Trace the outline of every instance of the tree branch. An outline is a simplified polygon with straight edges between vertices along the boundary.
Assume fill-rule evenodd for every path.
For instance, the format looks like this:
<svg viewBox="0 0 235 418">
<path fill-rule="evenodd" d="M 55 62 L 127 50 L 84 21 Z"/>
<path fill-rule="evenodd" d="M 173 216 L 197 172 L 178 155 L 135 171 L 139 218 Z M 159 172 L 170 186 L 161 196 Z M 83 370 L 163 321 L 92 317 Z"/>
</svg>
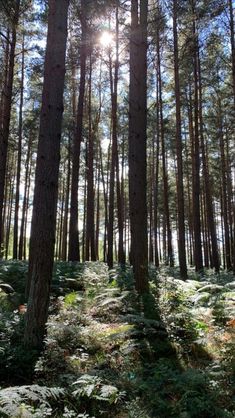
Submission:
<svg viewBox="0 0 235 418">
<path fill-rule="evenodd" d="M 10 45 L 11 43 L 11 42 L 9 38 L 0 31 L 0 36 L 2 36 Z"/>
</svg>

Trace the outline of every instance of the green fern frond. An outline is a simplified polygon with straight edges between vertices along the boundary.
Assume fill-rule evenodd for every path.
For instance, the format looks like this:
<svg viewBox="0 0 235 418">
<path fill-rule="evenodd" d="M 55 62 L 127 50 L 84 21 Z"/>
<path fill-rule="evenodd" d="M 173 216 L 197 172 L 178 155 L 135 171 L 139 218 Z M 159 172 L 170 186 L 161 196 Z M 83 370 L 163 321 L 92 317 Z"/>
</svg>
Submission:
<svg viewBox="0 0 235 418">
<path fill-rule="evenodd" d="M 30 417 L 31 415 L 29 409 L 26 407 L 33 406 L 39 404 L 50 405 L 48 400 L 57 400 L 64 395 L 64 390 L 60 388 L 56 387 L 50 387 L 35 385 L 26 385 L 24 386 L 18 386 L 5 388 L 0 390 L 0 416 L 7 417 L 23 417 L 21 416 Z M 22 408 L 26 411 L 24 412 L 22 416 Z"/>
</svg>

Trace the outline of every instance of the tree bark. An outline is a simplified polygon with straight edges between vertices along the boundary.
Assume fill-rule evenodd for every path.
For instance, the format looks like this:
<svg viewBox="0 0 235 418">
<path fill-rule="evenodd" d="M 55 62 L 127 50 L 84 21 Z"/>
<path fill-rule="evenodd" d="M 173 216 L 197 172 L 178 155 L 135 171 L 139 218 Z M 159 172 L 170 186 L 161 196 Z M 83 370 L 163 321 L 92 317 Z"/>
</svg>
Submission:
<svg viewBox="0 0 235 418">
<path fill-rule="evenodd" d="M 200 152 L 199 129 L 199 112 L 198 93 L 198 73 L 197 40 L 198 35 L 197 35 L 195 10 L 194 1 L 192 8 L 193 16 L 193 26 L 192 30 L 193 34 L 194 70 L 194 142 L 192 148 L 193 181 L 193 216 L 194 238 L 194 257 L 195 269 L 197 273 L 203 270 L 202 246 L 201 237 L 201 227 L 200 204 Z"/>
<path fill-rule="evenodd" d="M 72 168 L 71 191 L 70 211 L 69 234 L 69 238 L 68 261 L 80 261 L 79 239 L 78 226 L 78 186 L 80 162 L 80 152 L 83 133 L 83 115 L 84 103 L 85 87 L 86 65 L 87 52 L 86 39 L 87 26 L 86 25 L 86 15 L 85 11 L 86 5 L 85 0 L 81 0 L 81 20 L 82 32 L 80 52 L 80 77 L 79 94 L 77 110 L 76 128 L 74 137 L 72 153 Z"/>
<path fill-rule="evenodd" d="M 63 261 L 67 261 L 67 249 L 68 221 L 69 203 L 70 187 L 71 167 L 71 150 L 70 141 L 70 137 L 69 135 L 68 153 L 67 174 L 66 184 L 65 205 L 64 213 L 63 228 L 62 246 L 61 253 L 62 251 L 61 257 Z"/>
<path fill-rule="evenodd" d="M 131 258 L 133 266 L 136 290 L 141 294 L 147 293 L 149 289 L 148 278 L 148 247 L 147 224 L 147 209 L 146 186 L 146 148 L 147 136 L 146 132 L 147 118 L 147 23 L 148 1 L 140 1 L 139 10 L 138 14 L 138 0 L 132 0 L 131 5 L 131 22 L 130 45 L 130 77 L 129 100 L 129 195 L 130 215 L 131 237 Z"/>
<path fill-rule="evenodd" d="M 204 179 L 205 191 L 206 209 L 207 223 L 209 231 L 211 241 L 212 253 L 213 267 L 217 273 L 220 269 L 220 263 L 218 250 L 216 228 L 212 196 L 211 185 L 211 181 L 205 143 L 203 128 L 203 123 L 202 100 L 202 90 L 201 69 L 199 51 L 198 39 L 196 39 L 197 57 L 198 73 L 199 95 L 199 117 L 200 133 L 202 156 L 202 162 Z"/>
<path fill-rule="evenodd" d="M 159 26 L 157 29 L 157 75 L 158 81 L 159 103 L 160 127 L 160 132 L 162 155 L 163 184 L 163 189 L 164 213 L 166 229 L 167 245 L 167 255 L 165 260 L 166 264 L 170 264 L 171 268 L 174 264 L 174 260 L 172 242 L 172 233 L 170 220 L 169 205 L 169 186 L 168 179 L 166 158 L 165 143 L 165 134 L 163 112 L 162 85 L 161 66 L 160 39 Z"/>
<path fill-rule="evenodd" d="M 176 113 L 176 143 L 177 165 L 177 197 L 178 219 L 178 229 L 179 227 L 178 243 L 179 261 L 181 277 L 186 280 L 187 278 L 186 249 L 185 248 L 185 225 L 184 202 L 184 196 L 183 173 L 182 144 L 181 123 L 181 111 L 180 88 L 179 71 L 178 36 L 178 30 L 177 26 L 178 14 L 178 0 L 173 0 L 173 26 L 174 48 L 174 73 L 175 91 Z"/>
<path fill-rule="evenodd" d="M 19 116 L 18 142 L 18 151 L 17 168 L 16 183 L 15 206 L 14 221 L 13 244 L 13 259 L 18 259 L 18 240 L 19 210 L 20 187 L 21 164 L 22 152 L 22 144 L 23 122 L 23 112 L 24 90 L 24 57 L 25 53 L 24 48 L 24 36 L 23 34 L 22 49 L 22 53 L 21 74 L 20 93 Z"/>
<path fill-rule="evenodd" d="M 9 56 L 9 64 L 7 74 L 7 80 L 6 85 L 4 90 L 3 107 L 2 126 L 0 126 L 0 259 L 1 257 L 3 239 L 2 235 L 3 231 L 2 218 L 4 195 L 6 168 L 7 158 L 8 144 L 10 124 L 11 114 L 12 100 L 13 82 L 14 76 L 15 54 L 17 31 L 19 16 L 20 0 L 16 0 L 14 14 L 12 22 L 12 33 L 10 49 Z"/>
<path fill-rule="evenodd" d="M 40 119 L 39 137 L 37 158 L 32 222 L 30 242 L 29 265 L 29 277 L 27 285 L 28 303 L 25 326 L 24 343 L 28 347 L 42 348 L 48 314 L 49 298 L 54 256 L 57 199 L 58 195 L 58 183 L 60 152 L 61 130 L 63 110 L 63 96 L 65 72 L 65 62 L 67 31 L 67 21 L 69 0 L 49 0 L 48 30 L 44 72 L 44 78 Z"/>
<path fill-rule="evenodd" d="M 96 261 L 95 244 L 95 239 L 94 216 L 94 165 L 93 167 L 94 159 L 94 145 L 95 131 L 92 127 L 92 99 L 91 95 L 92 71 L 92 56 L 90 53 L 89 85 L 88 112 L 89 112 L 88 133 L 88 151 L 87 174 L 87 204 L 86 227 L 86 260 Z"/>
<path fill-rule="evenodd" d="M 26 166 L 25 176 L 24 185 L 24 193 L 22 209 L 22 217 L 20 229 L 19 243 L 19 247 L 18 256 L 19 260 L 22 260 L 23 256 L 24 236 L 25 226 L 26 222 L 27 202 L 28 186 L 29 182 L 30 170 L 30 162 L 32 151 L 32 140 L 33 134 L 31 131 L 29 134 L 29 139 L 26 158 L 25 166 Z"/>
</svg>

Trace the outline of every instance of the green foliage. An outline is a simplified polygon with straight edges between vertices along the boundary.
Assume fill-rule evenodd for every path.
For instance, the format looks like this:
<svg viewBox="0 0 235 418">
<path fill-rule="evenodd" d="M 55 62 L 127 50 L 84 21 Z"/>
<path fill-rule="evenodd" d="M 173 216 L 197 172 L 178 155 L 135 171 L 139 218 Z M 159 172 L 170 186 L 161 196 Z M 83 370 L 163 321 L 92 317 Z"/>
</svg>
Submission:
<svg viewBox="0 0 235 418">
<path fill-rule="evenodd" d="M 25 290 L 25 286 L 27 278 L 28 266 L 27 262 L 25 262 L 10 260 L 12 261 L 1 261 L 0 266 L 0 281 L 3 282 L 10 284 L 17 293 L 21 295 L 24 295 Z M 23 303 L 23 300 L 20 302 Z"/>
<path fill-rule="evenodd" d="M 167 417 L 169 416 L 177 418 L 182 416 L 193 418 L 200 417 L 204 418 L 233 417 L 222 405 L 223 401 L 221 398 L 221 406 L 218 406 L 219 393 L 212 386 L 210 381 L 206 374 L 200 371 L 190 368 L 182 372 L 175 363 L 166 359 L 160 359 L 157 363 L 148 368 L 145 373 L 146 376 L 140 384 L 140 388 L 156 415 L 160 417 Z M 151 397 L 147 395 L 151 393 Z"/>
<path fill-rule="evenodd" d="M 12 390 L 20 393 L 16 397 L 16 416 L 42 418 L 48 416 L 70 418 L 74 417 L 89 418 L 96 417 L 111 418 L 116 416 L 133 418 L 198 417 L 232 417 L 231 382 L 231 372 L 234 362 L 234 353 L 229 338 L 230 305 L 233 289 L 230 276 L 225 284 L 208 274 L 183 282 L 176 273 L 169 276 L 165 267 L 157 273 L 152 268 L 150 294 L 139 298 L 129 280 L 133 276 L 130 269 L 124 272 L 118 267 L 109 273 L 105 264 L 97 263 L 74 264 L 68 263 L 68 273 L 66 269 L 66 263 L 58 263 L 55 268 L 56 280 L 60 281 L 70 279 L 82 284 L 85 291 L 72 291 L 66 288 L 66 294 L 51 298 L 51 303 L 44 349 L 33 370 L 32 366 L 38 353 L 26 351 L 22 345 L 24 318 L 8 304 L 8 295 L 4 296 L 5 303 L 1 306 L 0 331 L 1 338 L 0 363 L 1 385 L 37 383 L 39 387 L 62 389 L 56 400 L 49 396 L 32 400 L 33 395 L 27 395 L 22 388 L 26 388 L 37 396 L 37 389 L 30 390 L 31 386 L 16 387 Z M 207 302 L 198 303 L 196 298 L 202 293 L 205 285 L 209 294 L 209 307 Z M 216 341 L 224 332 L 226 341 Z M 220 359 L 217 364 L 214 360 L 214 352 Z M 118 286 L 118 278 L 121 274 L 122 280 Z"/>
<path fill-rule="evenodd" d="M 11 387 L 4 389 L 0 389 L 0 410 L 1 416 L 6 417 L 19 418 L 35 416 L 39 417 L 38 413 L 40 409 L 42 414 L 42 412 L 52 412 L 49 401 L 53 400 L 58 401 L 64 393 L 64 390 L 60 388 L 51 388 L 43 386 L 35 385 L 28 386 L 21 386 Z M 40 407 L 37 411 L 37 407 L 40 403 Z M 41 417 L 47 416 L 43 414 Z"/>
<path fill-rule="evenodd" d="M 30 382 L 33 372 L 33 366 L 39 353 L 34 350 L 30 350 L 26 351 L 22 343 L 23 338 L 24 324 L 23 316 L 18 313 L 18 311 L 10 312 L 1 306 L 0 333 L 0 382 L 16 383 L 23 382 Z"/>
<path fill-rule="evenodd" d="M 119 391 L 115 386 L 104 384 L 100 378 L 96 376 L 84 375 L 77 380 L 77 381 L 73 383 L 76 386 L 78 386 L 76 390 L 73 391 L 73 395 L 75 396 L 79 395 L 79 397 L 86 397 L 90 399 L 94 399 L 107 402 L 110 404 L 115 404 L 120 400 L 121 400 L 125 393 Z"/>
<path fill-rule="evenodd" d="M 77 300 L 77 294 L 74 292 L 67 294 L 64 299 L 65 306 L 74 306 L 72 305 L 76 304 Z"/>
<path fill-rule="evenodd" d="M 128 265 L 125 266 L 125 270 L 122 266 L 117 265 L 114 269 L 110 270 L 109 269 L 109 274 L 110 286 L 119 286 L 121 290 L 133 290 L 134 288 L 134 278 L 132 268 Z"/>
</svg>

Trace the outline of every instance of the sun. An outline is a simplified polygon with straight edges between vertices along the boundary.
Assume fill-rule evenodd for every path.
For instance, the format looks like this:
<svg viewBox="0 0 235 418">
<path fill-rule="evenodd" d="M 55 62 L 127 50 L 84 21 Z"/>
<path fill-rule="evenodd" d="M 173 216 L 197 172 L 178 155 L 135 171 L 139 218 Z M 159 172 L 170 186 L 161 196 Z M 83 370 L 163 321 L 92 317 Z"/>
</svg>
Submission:
<svg viewBox="0 0 235 418">
<path fill-rule="evenodd" d="M 103 31 L 99 39 L 100 44 L 104 47 L 108 47 L 111 46 L 114 40 L 113 38 L 113 34 L 107 31 Z"/>
</svg>

